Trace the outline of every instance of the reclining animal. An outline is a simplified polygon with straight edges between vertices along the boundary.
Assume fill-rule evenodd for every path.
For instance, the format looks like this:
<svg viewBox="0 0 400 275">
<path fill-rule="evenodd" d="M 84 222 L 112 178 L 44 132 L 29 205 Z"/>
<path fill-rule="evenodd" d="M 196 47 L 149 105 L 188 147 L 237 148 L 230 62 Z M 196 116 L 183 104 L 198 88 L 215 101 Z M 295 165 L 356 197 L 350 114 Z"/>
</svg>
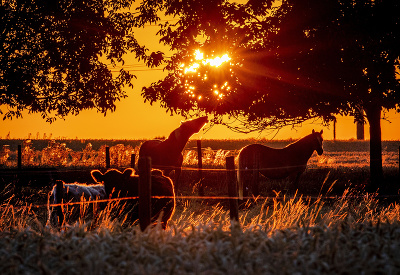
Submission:
<svg viewBox="0 0 400 275">
<path fill-rule="evenodd" d="M 51 195 L 49 199 L 49 204 L 51 205 L 63 203 L 76 203 L 86 201 L 93 201 L 105 199 L 107 198 L 104 186 L 103 184 L 95 184 L 69 183 L 67 184 L 60 180 L 57 180 L 51 192 Z M 96 203 L 85 204 L 87 205 L 76 204 L 68 205 L 69 211 L 63 211 L 68 214 L 68 220 L 72 221 L 77 220 L 82 216 L 82 212 L 84 209 L 93 211 L 86 211 L 88 212 L 97 211 L 100 205 Z M 61 206 L 50 206 L 48 210 L 49 210 L 49 219 L 50 223 L 54 226 L 62 224 L 65 218 Z"/>
</svg>

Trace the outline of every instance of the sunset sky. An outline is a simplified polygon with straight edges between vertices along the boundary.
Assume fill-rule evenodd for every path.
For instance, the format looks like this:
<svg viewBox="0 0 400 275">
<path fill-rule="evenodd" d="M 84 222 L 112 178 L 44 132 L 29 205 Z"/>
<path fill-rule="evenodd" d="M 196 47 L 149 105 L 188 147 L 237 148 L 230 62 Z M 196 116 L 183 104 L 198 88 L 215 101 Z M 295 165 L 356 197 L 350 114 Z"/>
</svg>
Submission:
<svg viewBox="0 0 400 275">
<path fill-rule="evenodd" d="M 37 134 L 41 139 L 45 133 L 47 137 L 51 134 L 53 138 L 62 137 L 66 138 L 95 139 L 150 139 L 155 137 L 166 136 L 177 127 L 183 118 L 179 116 L 171 116 L 156 103 L 152 106 L 144 101 L 140 95 L 142 87 L 163 78 L 165 74 L 161 69 L 150 69 L 128 57 L 124 66 L 133 71 L 137 78 L 133 81 L 134 89 L 126 88 L 128 98 L 116 103 L 116 112 L 108 113 L 106 117 L 94 110 L 81 112 L 78 116 L 67 116 L 65 120 L 59 119 L 51 124 L 44 121 L 39 114 L 30 115 L 25 113 L 22 119 L 5 120 L 0 122 L 0 137 L 5 138 L 9 132 L 11 138 L 29 138 L 36 138 Z M 241 139 L 253 137 L 272 139 L 296 139 L 311 133 L 312 129 L 318 130 L 324 129 L 324 139 L 333 139 L 333 126 L 322 128 L 321 124 L 306 123 L 294 129 L 290 127 L 284 128 L 278 133 L 269 131 L 261 133 L 243 134 L 235 133 L 222 126 L 215 126 L 210 129 L 207 128 L 191 138 L 197 139 L 226 139 L 230 138 Z M 382 120 L 382 140 L 400 140 L 400 115 L 391 110 L 387 115 L 389 121 Z M 166 48 L 158 44 L 158 38 L 155 34 L 159 27 L 150 25 L 135 32 L 138 41 L 147 45 L 151 51 L 161 50 L 166 52 Z M 340 140 L 354 139 L 356 135 L 356 128 L 352 117 L 338 117 L 336 133 L 336 138 Z M 365 138 L 369 138 L 368 125 L 365 125 Z"/>
<path fill-rule="evenodd" d="M 149 139 L 161 136 L 166 136 L 177 127 L 182 119 L 180 116 L 171 116 L 156 104 L 152 106 L 147 103 L 143 103 L 143 99 L 140 95 L 141 87 L 158 79 L 156 75 L 161 75 L 159 71 L 144 71 L 137 74 L 138 78 L 135 82 L 135 88 L 127 90 L 129 97 L 117 103 L 117 108 L 114 113 L 110 113 L 105 117 L 95 111 L 85 111 L 77 116 L 69 116 L 62 120 L 58 120 L 51 124 L 45 122 L 38 114 L 34 115 L 25 114 L 23 119 L 17 119 L 1 121 L 0 137 L 5 138 L 9 131 L 12 138 L 27 138 L 31 132 L 31 138 L 35 138 L 38 132 L 41 139 L 45 133 L 47 137 L 51 134 L 53 138 L 59 137 L 89 139 L 89 138 L 102 139 Z M 275 132 L 244 134 L 235 133 L 222 126 L 215 126 L 206 132 L 201 132 L 191 138 L 216 139 L 225 139 L 229 138 L 242 139 L 253 137 L 283 139 L 291 138 L 296 139 L 311 133 L 312 129 L 318 130 L 322 129 L 320 124 L 306 123 L 294 129 L 290 127 L 284 128 L 275 136 Z M 388 117 L 391 123 L 382 119 L 382 140 L 400 140 L 400 115 L 390 111 Z M 336 139 L 351 139 L 356 137 L 356 128 L 352 117 L 338 117 Z M 333 139 L 333 126 L 324 129 L 324 139 Z M 365 125 L 365 137 L 369 139 L 368 125 Z"/>
</svg>

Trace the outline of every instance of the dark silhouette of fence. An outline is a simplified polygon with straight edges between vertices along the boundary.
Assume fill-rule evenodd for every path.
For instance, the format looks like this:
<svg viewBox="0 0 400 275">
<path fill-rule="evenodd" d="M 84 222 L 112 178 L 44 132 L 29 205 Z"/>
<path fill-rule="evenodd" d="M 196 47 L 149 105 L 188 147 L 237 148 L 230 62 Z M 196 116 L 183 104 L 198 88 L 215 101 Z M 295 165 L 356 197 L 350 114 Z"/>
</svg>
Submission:
<svg viewBox="0 0 400 275">
<path fill-rule="evenodd" d="M 140 173 L 139 176 L 139 221 L 141 230 L 145 230 L 150 225 L 151 217 L 151 158 L 140 158 L 138 164 Z M 228 197 L 225 198 L 229 200 L 230 214 L 230 219 L 237 222 L 239 221 L 238 212 L 238 189 L 233 155 L 226 158 L 226 175 L 228 190 Z M 201 141 L 197 141 L 198 165 L 198 177 L 201 182 L 203 176 L 202 171 L 203 170 L 202 163 L 202 154 Z M 23 173 L 22 152 L 21 144 L 18 147 L 18 169 L 13 171 L 15 173 Z M 107 169 L 110 168 L 110 152 L 109 147 L 106 147 L 106 161 L 105 165 Z M 258 180 L 258 172 L 256 168 L 254 171 L 253 184 L 253 188 L 257 188 Z M 131 167 L 135 168 L 135 160 L 136 154 L 131 154 Z M 199 191 L 199 196 L 204 196 L 204 191 L 203 186 L 200 186 Z M 400 174 L 400 145 L 399 147 L 399 176 Z M 62 212 L 63 210 L 62 205 L 56 210 Z"/>
</svg>

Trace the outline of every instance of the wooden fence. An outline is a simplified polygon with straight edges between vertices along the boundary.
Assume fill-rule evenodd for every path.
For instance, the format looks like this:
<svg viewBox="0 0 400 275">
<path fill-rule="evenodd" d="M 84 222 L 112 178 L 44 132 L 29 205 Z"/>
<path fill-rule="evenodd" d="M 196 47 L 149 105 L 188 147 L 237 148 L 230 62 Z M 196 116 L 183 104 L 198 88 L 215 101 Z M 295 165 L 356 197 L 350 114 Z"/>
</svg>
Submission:
<svg viewBox="0 0 400 275">
<path fill-rule="evenodd" d="M 149 226 L 151 218 L 151 158 L 140 158 L 138 163 L 139 173 L 139 221 L 141 230 L 145 230 Z M 233 155 L 226 158 L 226 177 L 227 181 L 230 211 L 230 219 L 234 221 L 238 221 L 238 189 Z M 202 152 L 201 143 L 200 139 L 197 143 L 198 165 L 198 178 L 200 183 L 199 190 L 199 195 L 204 196 L 204 186 L 201 184 L 203 175 L 202 172 Z M 18 147 L 18 170 L 22 170 L 22 149 L 20 144 Z M 110 152 L 109 147 L 106 147 L 106 161 L 105 165 L 108 170 L 110 167 Z M 258 171 L 254 171 L 253 192 L 257 192 L 257 183 Z M 135 168 L 135 154 L 131 154 L 131 167 Z M 399 176 L 400 174 L 400 145 L 399 147 Z"/>
</svg>

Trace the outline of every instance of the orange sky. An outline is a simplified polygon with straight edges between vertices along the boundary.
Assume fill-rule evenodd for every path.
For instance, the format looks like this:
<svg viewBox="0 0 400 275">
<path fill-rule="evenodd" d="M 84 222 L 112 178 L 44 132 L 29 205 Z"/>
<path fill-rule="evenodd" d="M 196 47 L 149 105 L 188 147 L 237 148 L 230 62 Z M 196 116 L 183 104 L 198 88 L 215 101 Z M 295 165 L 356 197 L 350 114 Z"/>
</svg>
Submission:
<svg viewBox="0 0 400 275">
<path fill-rule="evenodd" d="M 139 73 L 134 89 L 130 89 L 127 98 L 117 103 L 117 108 L 114 113 L 110 113 L 105 117 L 95 111 L 85 111 L 77 116 L 69 116 L 62 120 L 58 120 L 51 124 L 47 123 L 38 115 L 31 115 L 25 114 L 23 119 L 17 119 L 0 121 L 0 137 L 5 138 L 9 131 L 12 138 L 28 138 L 29 132 L 33 138 L 39 133 L 40 138 L 52 134 L 53 138 L 62 137 L 87 139 L 91 138 L 102 139 L 132 139 L 153 138 L 157 136 L 168 136 L 171 131 L 178 127 L 182 118 L 178 116 L 171 116 L 157 105 L 151 106 L 147 103 L 143 103 L 140 92 L 142 86 L 151 82 L 158 72 L 147 71 Z M 275 133 L 266 132 L 261 134 L 256 133 L 250 134 L 239 134 L 231 131 L 222 126 L 215 126 L 205 133 L 202 131 L 191 138 L 216 139 L 259 137 L 269 139 L 273 138 Z M 391 123 L 382 119 L 382 140 L 400 140 L 400 115 L 390 111 L 389 116 Z M 306 123 L 294 129 L 290 127 L 284 128 L 276 135 L 275 139 L 299 138 L 310 133 L 312 129 L 319 130 L 323 127 L 318 124 Z M 351 139 L 356 137 L 356 128 L 352 117 L 338 117 L 336 132 L 336 139 Z M 324 139 L 333 139 L 333 126 L 324 129 Z M 365 125 L 365 137 L 369 139 L 368 125 Z"/>
<path fill-rule="evenodd" d="M 24 114 L 22 119 L 0 120 L 0 137 L 4 139 L 10 131 L 11 138 L 28 138 L 30 133 L 32 139 L 38 135 L 42 138 L 45 133 L 47 137 L 51 134 L 53 138 L 61 137 L 87 139 L 91 138 L 100 139 L 148 139 L 161 136 L 168 136 L 171 131 L 178 127 L 182 118 L 178 116 L 171 116 L 156 104 L 152 106 L 144 101 L 140 95 L 142 87 L 162 78 L 164 74 L 161 70 L 151 70 L 138 65 L 135 60 L 127 58 L 125 65 L 134 70 L 137 78 L 133 83 L 135 88 L 126 88 L 128 97 L 117 103 L 117 107 L 115 113 L 110 113 L 105 117 L 93 110 L 81 112 L 78 116 L 67 116 L 64 121 L 59 119 L 51 124 L 45 122 L 38 114 L 34 115 Z M 215 126 L 205 133 L 202 131 L 191 138 L 195 139 L 220 139 L 235 138 L 242 139 L 253 137 L 283 139 L 291 138 L 296 139 L 311 133 L 312 129 L 319 130 L 323 127 L 319 124 L 304 123 L 301 127 L 292 128 L 288 127 L 283 129 L 275 136 L 275 132 L 244 134 L 235 133 L 222 126 Z M 388 117 L 391 122 L 382 120 L 382 140 L 400 140 L 400 114 L 389 112 Z M 352 117 L 338 117 L 336 133 L 336 138 L 344 140 L 356 138 L 356 128 Z M 148 26 L 135 32 L 139 42 L 145 43 L 150 46 L 150 50 L 167 50 L 157 43 L 158 39 L 155 34 L 157 27 L 153 26 Z M 329 128 L 324 128 L 324 139 L 333 139 L 333 125 Z M 365 128 L 365 137 L 369 139 L 368 124 Z"/>
</svg>

